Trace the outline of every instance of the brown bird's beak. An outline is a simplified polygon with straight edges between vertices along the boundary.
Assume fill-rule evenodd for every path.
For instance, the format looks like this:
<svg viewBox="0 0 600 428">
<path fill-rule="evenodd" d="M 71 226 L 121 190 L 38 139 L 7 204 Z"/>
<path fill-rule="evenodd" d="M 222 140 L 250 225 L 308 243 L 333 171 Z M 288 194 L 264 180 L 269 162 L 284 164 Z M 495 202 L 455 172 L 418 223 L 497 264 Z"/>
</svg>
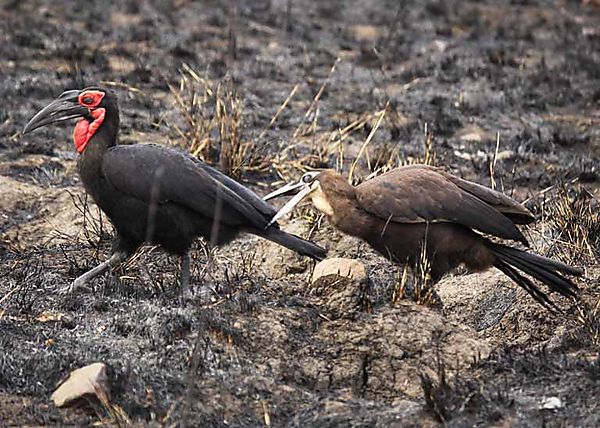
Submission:
<svg viewBox="0 0 600 428">
<path fill-rule="evenodd" d="M 314 190 L 310 185 L 304 184 L 304 188 L 299 192 L 282 207 L 273 217 L 267 226 L 268 227 L 290 212 L 310 193 Z"/>
<path fill-rule="evenodd" d="M 35 115 L 27 124 L 23 130 L 23 135 L 43 126 L 53 123 L 86 116 L 89 115 L 89 109 L 79 104 L 78 100 L 79 90 L 71 90 L 65 92 Z"/>
<path fill-rule="evenodd" d="M 263 200 L 268 201 L 268 200 L 287 195 L 297 194 L 299 190 L 307 184 L 300 181 L 298 182 L 293 182 L 289 183 L 278 189 L 270 193 L 263 197 Z"/>
<path fill-rule="evenodd" d="M 312 171 L 306 173 L 301 177 L 299 181 L 289 183 L 278 189 L 270 193 L 263 197 L 263 200 L 267 201 L 281 196 L 295 194 L 299 192 L 303 187 L 311 185 L 320 173 L 320 171 Z"/>
<path fill-rule="evenodd" d="M 295 194 L 295 196 L 286 203 L 273 217 L 267 226 L 269 227 L 281 218 L 290 212 L 308 195 L 315 189 L 314 183 L 319 172 L 310 172 L 303 175 L 301 179 L 297 182 L 289 183 L 263 197 L 263 199 L 267 200 L 286 195 Z"/>
</svg>

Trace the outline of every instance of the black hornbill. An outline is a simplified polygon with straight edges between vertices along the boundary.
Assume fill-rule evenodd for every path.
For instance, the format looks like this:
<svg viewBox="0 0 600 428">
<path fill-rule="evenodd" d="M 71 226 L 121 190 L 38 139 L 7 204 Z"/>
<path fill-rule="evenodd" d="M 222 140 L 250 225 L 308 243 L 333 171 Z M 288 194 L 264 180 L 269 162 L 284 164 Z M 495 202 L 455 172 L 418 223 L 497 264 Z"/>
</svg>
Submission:
<svg viewBox="0 0 600 428">
<path fill-rule="evenodd" d="M 430 264 L 431 279 L 435 283 L 445 274 L 460 265 L 465 265 L 470 271 L 483 271 L 493 266 L 499 269 L 524 289 L 537 301 L 548 308 L 557 308 L 529 278 L 522 275 L 519 270 L 548 285 L 550 289 L 568 297 L 576 297 L 577 286 L 563 274 L 582 276 L 582 270 L 542 256 L 490 241 L 478 232 L 527 244 L 527 240 L 515 225 L 534 222 L 533 214 L 521 204 L 499 192 L 454 176 L 439 168 L 423 165 L 410 165 L 393 170 L 354 187 L 339 174 L 333 171 L 311 172 L 304 174 L 298 182 L 291 183 L 265 196 L 266 200 L 287 194 L 298 192 L 272 219 L 273 223 L 291 210 L 303 199 L 309 197 L 316 208 L 325 214 L 335 227 L 343 232 L 363 239 L 384 256 L 398 263 L 416 264 L 424 251 Z"/>
<path fill-rule="evenodd" d="M 275 242 L 299 253 L 317 259 L 325 258 L 326 251 L 317 245 L 280 230 L 277 224 L 268 222 L 277 212 L 252 191 L 220 172 L 188 154 L 159 145 L 147 144 L 119 145 L 117 139 L 119 124 L 119 110 L 116 94 L 102 87 L 89 87 L 84 89 L 67 91 L 35 115 L 24 128 L 23 134 L 51 123 L 78 118 L 73 137 L 78 156 L 77 161 L 80 176 L 86 190 L 111 221 L 117 233 L 111 258 L 75 279 L 69 290 L 85 287 L 91 279 L 124 261 L 144 242 L 159 244 L 169 252 L 181 256 L 181 286 L 185 293 L 189 284 L 190 247 L 195 237 L 200 236 L 216 245 L 226 244 L 242 232 L 251 233 Z"/>
</svg>

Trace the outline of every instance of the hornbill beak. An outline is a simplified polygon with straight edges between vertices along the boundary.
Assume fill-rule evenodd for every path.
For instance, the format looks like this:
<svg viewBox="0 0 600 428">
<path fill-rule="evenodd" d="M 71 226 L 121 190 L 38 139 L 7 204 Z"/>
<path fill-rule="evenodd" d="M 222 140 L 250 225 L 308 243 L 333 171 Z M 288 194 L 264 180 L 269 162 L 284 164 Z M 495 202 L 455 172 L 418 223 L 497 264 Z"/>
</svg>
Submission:
<svg viewBox="0 0 600 428">
<path fill-rule="evenodd" d="M 290 212 L 310 193 L 314 190 L 309 184 L 303 184 L 305 187 L 283 206 L 273 217 L 267 226 L 268 227 L 275 223 L 281 218 Z"/>
<path fill-rule="evenodd" d="M 278 189 L 270 193 L 263 197 L 263 200 L 267 201 L 281 196 L 294 194 L 298 192 L 300 188 L 301 188 L 307 184 L 299 180 L 299 182 L 293 182 L 289 183 Z"/>
<path fill-rule="evenodd" d="M 71 90 L 62 93 L 59 97 L 41 110 L 28 122 L 23 130 L 23 135 L 36 129 L 52 123 L 63 121 L 75 118 L 84 117 L 89 115 L 89 109 L 79 104 L 78 99 L 80 91 L 76 90 Z"/>
<path fill-rule="evenodd" d="M 301 201 L 318 187 L 314 185 L 319 183 L 315 180 L 319 172 L 317 171 L 315 172 L 309 172 L 303 175 L 299 181 L 289 183 L 263 197 L 264 200 L 269 200 L 277 197 L 296 193 L 294 197 L 287 202 L 273 217 L 267 226 L 269 227 L 281 218 L 293 210 Z"/>
</svg>

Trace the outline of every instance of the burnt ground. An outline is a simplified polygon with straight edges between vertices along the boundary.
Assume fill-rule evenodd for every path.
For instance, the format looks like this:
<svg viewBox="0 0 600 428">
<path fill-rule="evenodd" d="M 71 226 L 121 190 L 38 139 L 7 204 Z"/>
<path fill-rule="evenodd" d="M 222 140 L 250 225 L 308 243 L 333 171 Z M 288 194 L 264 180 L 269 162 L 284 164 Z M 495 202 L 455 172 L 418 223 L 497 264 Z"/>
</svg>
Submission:
<svg viewBox="0 0 600 428">
<path fill-rule="evenodd" d="M 517 426 L 600 426 L 600 345 L 598 197 L 600 193 L 600 7 L 596 1 L 310 1 L 194 2 L 182 0 L 104 2 L 4 0 L 0 5 L 0 355 L 0 425 L 53 425 L 254 426 Z M 69 126 L 49 127 L 24 137 L 19 132 L 33 114 L 63 90 L 101 82 L 118 92 L 122 111 L 121 142 L 156 141 L 196 151 L 210 161 L 227 158 L 233 174 L 260 193 L 310 167 L 342 167 L 347 174 L 368 134 L 375 133 L 357 162 L 356 179 L 408 162 L 428 160 L 468 179 L 498 187 L 525 203 L 540 219 L 526 231 L 536 251 L 585 267 L 580 303 L 553 296 L 563 313 L 550 314 L 498 272 L 451 275 L 436 286 L 441 305 L 417 304 L 411 296 L 391 298 L 400 272 L 355 239 L 341 236 L 307 207 L 281 225 L 327 246 L 332 255 L 361 259 L 370 270 L 369 286 L 344 283 L 318 287 L 310 286 L 311 262 L 249 235 L 215 252 L 210 266 L 201 243 L 194 252 L 193 298 L 181 303 L 177 285 L 178 261 L 154 248 L 145 248 L 125 266 L 95 282 L 95 294 L 62 295 L 56 291 L 109 254 L 111 226 L 85 198 L 77 176 Z M 97 360 L 108 364 L 112 405 L 56 409 L 49 399 L 58 382 L 74 369 Z M 218 100 L 225 110 L 214 112 Z"/>
</svg>

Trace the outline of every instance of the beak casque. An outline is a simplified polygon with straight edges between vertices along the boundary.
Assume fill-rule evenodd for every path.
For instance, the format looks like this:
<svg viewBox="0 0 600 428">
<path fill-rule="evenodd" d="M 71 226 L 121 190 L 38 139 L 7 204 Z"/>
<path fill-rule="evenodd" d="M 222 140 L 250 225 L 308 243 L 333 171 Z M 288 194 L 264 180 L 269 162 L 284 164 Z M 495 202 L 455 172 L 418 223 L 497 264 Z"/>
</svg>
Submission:
<svg viewBox="0 0 600 428">
<path fill-rule="evenodd" d="M 23 130 L 23 135 L 36 129 L 52 123 L 58 122 L 75 118 L 83 117 L 89 114 L 89 109 L 79 104 L 78 100 L 79 90 L 71 90 L 65 92 L 36 114 L 27 124 Z"/>
</svg>

